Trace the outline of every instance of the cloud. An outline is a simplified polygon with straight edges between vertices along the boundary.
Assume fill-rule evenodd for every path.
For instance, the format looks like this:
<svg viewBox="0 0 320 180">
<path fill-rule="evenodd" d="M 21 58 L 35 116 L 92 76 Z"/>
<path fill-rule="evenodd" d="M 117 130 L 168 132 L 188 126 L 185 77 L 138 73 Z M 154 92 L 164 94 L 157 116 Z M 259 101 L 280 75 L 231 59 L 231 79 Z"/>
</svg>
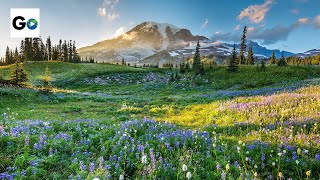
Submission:
<svg viewBox="0 0 320 180">
<path fill-rule="evenodd" d="M 247 28 L 247 39 L 250 40 L 258 40 L 262 42 L 262 44 L 273 44 L 279 41 L 283 41 L 287 40 L 288 37 L 291 32 L 302 25 L 309 24 L 310 24 L 309 19 L 307 18 L 300 18 L 294 23 L 289 26 L 279 25 L 276 26 L 271 28 L 264 28 L 264 24 L 256 27 L 252 26 Z M 217 40 L 229 42 L 239 42 L 241 38 L 241 33 L 220 33 L 218 34 L 214 34 L 213 39 L 213 40 Z M 320 16 L 319 18 L 319 23 L 320 21 Z"/>
<path fill-rule="evenodd" d="M 118 13 L 110 13 L 106 16 L 108 17 L 108 21 L 112 22 L 113 21 L 121 17 L 120 16 Z"/>
<path fill-rule="evenodd" d="M 236 31 L 240 29 L 240 25 L 238 25 L 233 29 Z"/>
<path fill-rule="evenodd" d="M 98 8 L 98 15 L 101 16 L 106 16 L 106 8 Z"/>
<path fill-rule="evenodd" d="M 297 23 L 300 24 L 308 24 L 309 23 L 309 19 L 307 18 L 302 18 L 298 19 Z"/>
<path fill-rule="evenodd" d="M 252 27 L 248 27 L 247 30 L 248 33 L 255 31 L 255 27 L 251 26 Z"/>
<path fill-rule="evenodd" d="M 113 35 L 113 38 L 115 38 L 124 34 L 125 34 L 125 29 L 127 28 L 123 27 L 121 27 L 117 29 Z"/>
<path fill-rule="evenodd" d="M 104 17 L 110 22 L 111 22 L 119 18 L 120 18 L 120 14 L 116 11 L 116 8 L 120 0 L 104 0 L 101 7 L 98 8 L 98 15 Z"/>
<path fill-rule="evenodd" d="M 245 18 L 248 18 L 250 22 L 255 23 L 259 23 L 263 21 L 266 15 L 266 13 L 270 10 L 272 3 L 273 5 L 273 0 L 267 0 L 261 5 L 252 5 L 248 7 L 241 12 L 238 17 L 239 20 L 241 20 Z"/>
<path fill-rule="evenodd" d="M 315 28 L 320 29 L 320 15 L 319 15 L 315 17 L 313 23 L 315 27 Z"/>
<path fill-rule="evenodd" d="M 206 28 L 209 22 L 208 23 L 208 18 L 206 18 L 204 23 L 202 24 L 201 28 Z"/>
<path fill-rule="evenodd" d="M 300 14 L 300 10 L 298 8 L 294 8 L 290 10 L 291 13 L 295 15 L 296 15 Z"/>
</svg>

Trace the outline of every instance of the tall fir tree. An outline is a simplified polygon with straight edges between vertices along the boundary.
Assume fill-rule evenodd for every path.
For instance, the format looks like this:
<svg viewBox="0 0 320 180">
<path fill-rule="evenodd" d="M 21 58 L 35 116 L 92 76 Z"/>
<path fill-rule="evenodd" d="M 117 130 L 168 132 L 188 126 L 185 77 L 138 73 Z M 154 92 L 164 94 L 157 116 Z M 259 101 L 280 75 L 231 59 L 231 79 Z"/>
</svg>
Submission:
<svg viewBox="0 0 320 180">
<path fill-rule="evenodd" d="M 73 50 L 72 41 L 70 40 L 68 44 L 68 49 L 69 55 L 68 60 L 69 58 L 69 62 L 73 62 Z"/>
<path fill-rule="evenodd" d="M 63 50 L 63 54 L 62 57 L 63 55 L 63 59 L 66 63 L 67 62 L 69 61 L 68 56 L 68 46 L 66 40 L 65 40 L 62 46 Z"/>
<path fill-rule="evenodd" d="M 239 59 L 238 57 L 239 61 L 239 64 L 245 64 L 245 60 L 246 62 L 244 54 L 246 50 L 246 40 L 247 26 L 244 26 L 244 28 L 241 40 L 240 48 Z"/>
<path fill-rule="evenodd" d="M 252 48 L 252 46 L 250 46 L 248 50 L 247 61 L 247 65 L 254 65 L 255 64 L 254 59 L 254 54 Z"/>
<path fill-rule="evenodd" d="M 13 52 L 10 48 L 10 54 L 9 58 L 10 64 L 13 64 L 15 62 Z"/>
<path fill-rule="evenodd" d="M 282 55 L 279 61 L 278 62 L 278 66 L 286 66 L 287 64 L 283 53 L 282 51 Z"/>
<path fill-rule="evenodd" d="M 274 51 L 273 51 L 271 56 L 270 63 L 271 64 L 273 65 L 276 64 L 276 60 Z"/>
<path fill-rule="evenodd" d="M 25 62 L 26 61 L 25 46 L 24 40 L 21 40 L 20 47 L 20 56 L 21 62 Z"/>
<path fill-rule="evenodd" d="M 201 62 L 200 47 L 200 45 L 199 40 L 196 47 L 196 49 L 193 61 L 193 67 L 192 65 L 193 71 L 194 71 L 196 75 L 200 75 L 201 73 L 201 65 L 202 67 Z"/>
<path fill-rule="evenodd" d="M 40 41 L 40 47 L 41 61 L 47 61 L 48 60 L 48 56 L 46 48 L 46 46 L 43 42 L 41 38 L 40 37 L 39 43 Z"/>
<path fill-rule="evenodd" d="M 235 43 L 234 45 L 231 58 L 229 62 L 228 69 L 228 71 L 235 72 L 239 69 L 238 68 L 237 57 Z"/>
<path fill-rule="evenodd" d="M 49 36 L 46 41 L 46 49 L 48 57 L 48 61 L 52 60 L 52 46 L 50 36 Z"/>
<path fill-rule="evenodd" d="M 33 55 L 32 60 L 35 61 L 40 61 L 42 59 L 41 56 L 40 46 L 39 42 L 39 38 L 33 38 L 33 45 L 32 43 L 33 53 L 32 51 Z"/>
<path fill-rule="evenodd" d="M 22 64 L 18 61 L 20 60 L 16 60 L 15 63 L 15 67 L 11 73 L 11 75 L 10 80 L 13 85 L 22 86 L 26 85 L 26 83 L 27 83 L 29 79 L 28 80 L 28 75 L 24 70 Z"/>
<path fill-rule="evenodd" d="M 62 46 L 62 41 L 60 38 L 58 48 L 58 60 L 63 60 L 62 55 L 63 50 L 61 49 L 63 49 Z"/>
<path fill-rule="evenodd" d="M 5 56 L 5 60 L 6 64 L 11 64 L 10 54 L 10 50 L 8 46 L 6 48 Z"/>
<path fill-rule="evenodd" d="M 15 61 L 20 61 L 20 57 L 17 47 L 16 48 L 14 52 L 13 59 Z"/>
<path fill-rule="evenodd" d="M 73 41 L 72 49 L 73 55 L 73 62 L 78 63 L 82 62 L 81 61 L 81 59 L 78 53 L 77 52 L 76 48 L 75 41 Z"/>
</svg>

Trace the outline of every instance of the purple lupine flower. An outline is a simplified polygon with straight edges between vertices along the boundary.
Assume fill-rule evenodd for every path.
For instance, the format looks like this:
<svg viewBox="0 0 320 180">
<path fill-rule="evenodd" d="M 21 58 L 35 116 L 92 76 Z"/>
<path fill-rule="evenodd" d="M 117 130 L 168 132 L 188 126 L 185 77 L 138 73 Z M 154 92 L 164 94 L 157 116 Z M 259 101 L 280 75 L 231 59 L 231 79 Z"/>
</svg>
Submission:
<svg viewBox="0 0 320 180">
<path fill-rule="evenodd" d="M 153 151 L 153 149 L 150 149 L 149 151 L 152 165 L 152 168 L 155 169 L 156 167 L 156 161 Z"/>
<path fill-rule="evenodd" d="M 35 143 L 33 147 L 35 151 L 36 150 L 41 150 L 42 147 L 41 144 Z"/>
<path fill-rule="evenodd" d="M 106 171 L 108 171 L 112 168 L 111 167 L 108 163 L 105 167 Z"/>
<path fill-rule="evenodd" d="M 89 169 L 90 167 L 90 172 L 93 173 L 95 168 L 95 164 L 92 162 L 91 164 L 90 162 L 90 166 Z"/>
<path fill-rule="evenodd" d="M 103 167 L 104 159 L 105 158 L 101 157 L 99 159 L 99 169 L 102 169 Z"/>
<path fill-rule="evenodd" d="M 4 179 L 13 180 L 14 179 L 13 175 L 8 174 L 10 173 L 5 172 L 4 173 L 0 173 L 0 179 Z"/>
<path fill-rule="evenodd" d="M 221 169 L 221 165 L 219 163 L 216 165 L 216 169 L 219 170 Z"/>
<path fill-rule="evenodd" d="M 265 159 L 265 154 L 263 152 L 261 155 L 261 161 L 264 161 Z"/>
<path fill-rule="evenodd" d="M 85 171 L 86 169 L 86 167 L 83 163 L 83 161 L 80 161 L 80 170 Z"/>
<path fill-rule="evenodd" d="M 25 139 L 25 146 L 29 146 L 29 136 L 26 136 Z"/>
<path fill-rule="evenodd" d="M 224 180 L 226 179 L 226 174 L 222 169 L 221 178 Z"/>
<path fill-rule="evenodd" d="M 21 174 L 22 178 L 23 177 L 26 175 L 26 171 L 24 170 L 22 170 L 20 174 Z"/>
<path fill-rule="evenodd" d="M 237 160 L 236 162 L 235 160 L 234 165 L 236 168 L 239 168 L 239 164 Z"/>
<path fill-rule="evenodd" d="M 320 154 L 316 154 L 315 157 L 316 160 L 319 161 L 320 161 Z"/>
<path fill-rule="evenodd" d="M 50 146 L 49 151 L 49 156 L 52 156 L 53 152 L 52 148 Z"/>
<path fill-rule="evenodd" d="M 38 165 L 38 162 L 37 162 L 33 160 L 30 161 L 30 166 L 35 167 L 39 166 Z"/>
</svg>

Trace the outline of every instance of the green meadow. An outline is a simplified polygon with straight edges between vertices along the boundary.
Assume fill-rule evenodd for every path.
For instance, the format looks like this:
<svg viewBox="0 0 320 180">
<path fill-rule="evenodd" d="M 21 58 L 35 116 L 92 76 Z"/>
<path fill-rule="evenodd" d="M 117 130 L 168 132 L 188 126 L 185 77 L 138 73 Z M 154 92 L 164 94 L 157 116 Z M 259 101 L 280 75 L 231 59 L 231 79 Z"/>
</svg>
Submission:
<svg viewBox="0 0 320 180">
<path fill-rule="evenodd" d="M 91 179 L 95 178 L 128 179 L 253 179 L 289 179 L 320 179 L 320 138 L 319 134 L 320 90 L 320 68 L 316 66 L 267 66 L 265 71 L 258 70 L 255 66 L 240 66 L 239 72 L 228 72 L 226 66 L 214 66 L 205 70 L 205 75 L 195 77 L 190 74 L 180 74 L 178 69 L 160 68 L 137 68 L 118 65 L 102 64 L 51 62 L 29 62 L 22 65 L 28 73 L 30 81 L 27 87 L 21 88 L 4 86 L 0 87 L 0 171 L 17 179 Z M 52 75 L 52 89 L 48 92 L 42 90 L 44 73 L 48 66 Z M 0 66 L 0 76 L 7 80 L 14 66 Z"/>
</svg>

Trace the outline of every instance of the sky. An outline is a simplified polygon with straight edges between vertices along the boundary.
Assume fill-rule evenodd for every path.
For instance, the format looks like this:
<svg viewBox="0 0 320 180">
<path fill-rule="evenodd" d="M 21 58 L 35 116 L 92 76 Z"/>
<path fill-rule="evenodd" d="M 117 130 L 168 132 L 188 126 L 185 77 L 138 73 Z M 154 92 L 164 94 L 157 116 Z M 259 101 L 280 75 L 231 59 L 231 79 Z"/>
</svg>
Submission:
<svg viewBox="0 0 320 180">
<path fill-rule="evenodd" d="M 229 0 L 225 1 L 217 0 L 0 0 L 0 56 L 4 54 L 6 45 L 12 47 L 19 46 L 21 39 L 17 38 L 10 38 L 10 8 L 40 8 L 40 21 L 41 25 L 40 34 L 44 39 L 50 36 L 54 43 L 58 43 L 59 39 L 75 40 L 78 48 L 94 44 L 100 41 L 112 38 L 122 34 L 139 24 L 146 21 L 152 21 L 162 23 L 169 23 L 179 27 L 188 29 L 195 35 L 203 35 L 217 41 L 232 42 L 239 43 L 244 25 L 248 27 L 248 40 L 256 41 L 260 44 L 270 49 L 276 49 L 285 50 L 293 52 L 303 52 L 311 49 L 320 48 L 320 0 Z"/>
</svg>

